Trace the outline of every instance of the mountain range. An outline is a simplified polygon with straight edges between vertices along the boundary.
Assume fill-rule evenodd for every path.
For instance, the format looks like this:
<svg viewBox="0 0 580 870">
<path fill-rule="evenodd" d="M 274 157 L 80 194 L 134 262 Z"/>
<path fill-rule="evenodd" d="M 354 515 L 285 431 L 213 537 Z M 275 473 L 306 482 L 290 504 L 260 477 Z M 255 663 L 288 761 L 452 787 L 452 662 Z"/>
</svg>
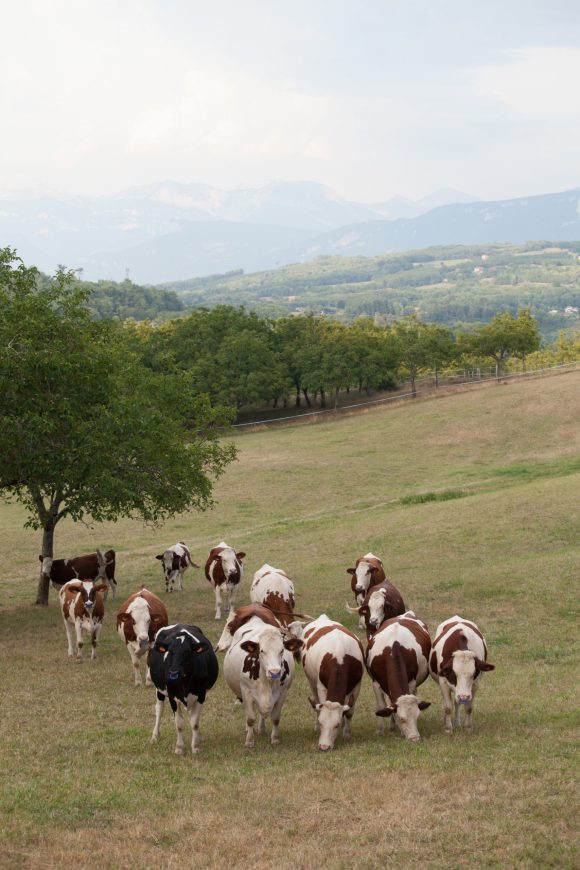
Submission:
<svg viewBox="0 0 580 870">
<path fill-rule="evenodd" d="M 370 256 L 437 245 L 580 239 L 580 189 L 493 202 L 481 201 L 458 191 L 444 190 L 418 201 L 395 197 L 383 203 L 365 204 L 342 199 L 324 186 L 309 182 L 274 182 L 259 188 L 242 188 L 226 191 L 205 185 L 165 182 L 130 189 L 112 196 L 92 197 L 59 196 L 40 192 L 0 194 L 0 246 L 13 246 L 25 261 L 51 273 L 59 263 L 81 271 L 86 280 L 130 278 L 137 283 L 160 283 L 233 270 L 257 271 L 327 255 Z"/>
</svg>

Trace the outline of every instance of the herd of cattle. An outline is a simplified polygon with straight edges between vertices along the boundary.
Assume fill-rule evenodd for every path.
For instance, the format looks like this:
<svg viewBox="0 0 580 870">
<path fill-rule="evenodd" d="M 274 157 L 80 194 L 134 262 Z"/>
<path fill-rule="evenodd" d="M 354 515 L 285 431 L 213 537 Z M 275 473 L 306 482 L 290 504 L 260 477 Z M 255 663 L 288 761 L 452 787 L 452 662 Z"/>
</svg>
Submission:
<svg viewBox="0 0 580 870">
<path fill-rule="evenodd" d="M 350 737 L 351 721 L 366 669 L 372 681 L 380 732 L 384 729 L 384 717 L 410 741 L 419 741 L 418 716 L 431 703 L 417 699 L 415 690 L 431 675 L 442 691 L 445 732 L 461 725 L 460 714 L 464 708 L 463 727 L 471 729 L 474 698 L 482 673 L 495 667 L 487 661 L 487 645 L 476 624 L 456 615 L 439 624 L 432 642 L 426 625 L 406 606 L 400 593 L 386 577 L 382 561 L 370 552 L 348 569 L 357 606 L 348 610 L 359 613 L 359 626 L 367 631 L 366 653 L 357 634 L 323 614 L 316 619 L 295 613 L 295 585 L 284 571 L 265 564 L 255 574 L 250 589 L 250 604 L 235 609 L 235 599 L 242 579 L 244 552 L 237 552 L 223 541 L 209 552 L 204 574 L 215 589 L 217 620 L 223 603 L 230 613 L 215 649 L 198 626 L 170 623 L 164 601 L 144 587 L 129 596 L 116 615 L 117 630 L 131 657 L 135 684 L 142 685 L 141 662 L 147 653 L 146 685 L 154 685 L 157 691 L 156 714 L 152 740 L 158 740 L 165 697 L 169 699 L 177 731 L 176 754 L 184 754 L 183 713 L 190 715 L 193 754 L 200 750 L 199 720 L 206 693 L 216 682 L 219 670 L 216 652 L 225 652 L 223 671 L 227 683 L 245 709 L 246 747 L 254 746 L 256 725 L 262 734 L 267 716 L 271 721 L 271 743 L 278 744 L 281 711 L 295 674 L 295 660 L 301 662 L 313 695 L 308 699 L 316 712 L 320 751 L 331 750 L 341 729 L 344 738 Z M 82 659 L 83 631 L 90 633 L 94 659 L 108 590 L 116 597 L 115 552 L 111 550 L 64 560 L 41 559 L 43 573 L 58 588 L 70 655 Z M 156 557 L 162 563 L 167 593 L 173 591 L 175 581 L 181 590 L 184 572 L 193 564 L 188 547 L 181 541 Z"/>
</svg>

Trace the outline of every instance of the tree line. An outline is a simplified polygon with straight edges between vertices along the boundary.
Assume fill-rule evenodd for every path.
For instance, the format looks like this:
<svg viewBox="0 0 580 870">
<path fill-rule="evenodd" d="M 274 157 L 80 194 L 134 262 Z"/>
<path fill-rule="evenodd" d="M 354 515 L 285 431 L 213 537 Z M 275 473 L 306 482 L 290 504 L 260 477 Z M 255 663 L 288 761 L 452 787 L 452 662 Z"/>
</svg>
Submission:
<svg viewBox="0 0 580 870">
<path fill-rule="evenodd" d="M 477 365 L 494 363 L 498 378 L 510 356 L 523 360 L 540 346 L 538 324 L 527 309 L 521 309 L 515 316 L 508 312 L 497 314 L 489 323 L 457 336 L 440 324 L 426 323 L 413 316 L 382 326 L 367 318 L 360 318 L 349 324 L 310 314 L 272 319 L 241 308 L 221 305 L 211 309 L 196 309 L 188 316 L 157 326 L 146 324 L 127 325 L 135 350 L 148 368 L 157 373 L 187 372 L 195 391 L 209 396 L 212 402 L 231 407 L 236 410 L 293 404 L 297 408 L 337 404 L 339 393 L 354 389 L 367 393 L 396 387 L 403 378 L 410 378 L 413 393 L 417 377 L 424 370 L 437 372 L 454 363 Z"/>
</svg>

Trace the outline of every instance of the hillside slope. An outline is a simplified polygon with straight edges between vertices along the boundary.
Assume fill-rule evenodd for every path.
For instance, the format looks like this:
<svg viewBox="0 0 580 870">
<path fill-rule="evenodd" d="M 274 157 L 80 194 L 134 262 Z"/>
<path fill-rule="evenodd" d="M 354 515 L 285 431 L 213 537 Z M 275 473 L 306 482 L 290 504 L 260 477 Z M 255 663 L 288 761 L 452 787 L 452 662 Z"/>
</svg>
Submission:
<svg viewBox="0 0 580 870">
<path fill-rule="evenodd" d="M 99 663 L 80 666 L 67 662 L 65 635 L 55 602 L 46 610 L 30 607 L 37 569 L 38 533 L 22 529 L 23 513 L 17 506 L 0 506 L 0 521 L 13 555 L 0 571 L 2 649 L 19 651 L 4 657 L 4 676 L 12 692 L 3 714 L 4 732 L 0 755 L 7 782 L 0 803 L 6 821 L 0 839 L 8 866 L 35 866 L 40 849 L 45 866 L 70 866 L 71 854 L 77 870 L 187 865 L 193 853 L 202 853 L 205 867 L 243 866 L 387 866 L 396 850 L 398 867 L 458 868 L 474 860 L 486 868 L 576 866 L 574 757 L 577 733 L 575 687 L 578 677 L 576 579 L 580 551 L 576 505 L 580 481 L 579 373 L 451 396 L 323 424 L 236 436 L 240 457 L 216 489 L 218 504 L 212 513 L 179 517 L 156 531 L 128 521 L 91 528 L 66 523 L 56 536 L 60 556 L 107 544 L 117 547 L 120 600 L 143 584 L 162 595 L 162 575 L 154 556 L 178 538 L 187 541 L 197 562 L 222 538 L 248 553 L 240 599 L 246 601 L 252 573 L 264 562 L 285 568 L 296 582 L 298 610 L 315 615 L 324 611 L 354 629 L 355 618 L 344 610 L 351 593 L 346 568 L 369 549 L 378 554 L 407 602 L 433 631 L 441 620 L 456 613 L 475 620 L 486 634 L 495 671 L 485 676 L 475 706 L 474 735 L 442 733 L 440 691 L 430 679 L 417 692 L 433 705 L 420 716 L 421 744 L 412 746 L 394 734 L 376 735 L 375 698 L 366 676 L 354 718 L 352 742 L 338 741 L 333 754 L 318 754 L 306 682 L 299 669 L 282 716 L 280 747 L 261 737 L 253 751 L 244 750 L 244 718 L 222 676 L 206 701 L 202 717 L 203 753 L 198 759 L 174 757 L 175 732 L 167 712 L 159 744 L 150 745 L 155 693 L 134 688 L 129 658 L 114 629 L 116 603 L 108 602 Z M 170 620 L 195 622 L 214 640 L 222 629 L 213 619 L 213 593 L 201 571 L 189 571 L 183 593 L 168 596 Z M 74 747 L 87 744 L 98 776 L 80 777 Z M 21 716 L 34 691 L 24 673 L 46 690 L 33 716 Z M 147 802 L 146 794 L 167 795 L 173 799 Z M 414 504 L 413 497 L 433 493 L 434 500 Z"/>
</svg>

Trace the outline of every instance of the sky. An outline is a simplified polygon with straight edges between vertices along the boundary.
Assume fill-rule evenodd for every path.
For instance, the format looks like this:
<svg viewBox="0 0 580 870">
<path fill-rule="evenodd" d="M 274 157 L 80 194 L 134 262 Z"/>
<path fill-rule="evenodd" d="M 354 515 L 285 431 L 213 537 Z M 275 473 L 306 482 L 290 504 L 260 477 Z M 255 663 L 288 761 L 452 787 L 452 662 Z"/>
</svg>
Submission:
<svg viewBox="0 0 580 870">
<path fill-rule="evenodd" d="M 308 180 L 325 184 L 340 196 L 363 202 L 380 202 L 398 194 L 415 199 L 442 188 L 453 188 L 487 200 L 551 192 L 580 186 L 580 103 L 576 91 L 580 76 L 580 4 L 575 0 L 271 0 L 37 0 L 0 0 L 3 37 L 0 55 L 0 192 L 35 189 L 72 194 L 111 194 L 132 186 L 168 180 L 203 183 L 225 189 L 258 186 L 274 181 Z"/>
</svg>

